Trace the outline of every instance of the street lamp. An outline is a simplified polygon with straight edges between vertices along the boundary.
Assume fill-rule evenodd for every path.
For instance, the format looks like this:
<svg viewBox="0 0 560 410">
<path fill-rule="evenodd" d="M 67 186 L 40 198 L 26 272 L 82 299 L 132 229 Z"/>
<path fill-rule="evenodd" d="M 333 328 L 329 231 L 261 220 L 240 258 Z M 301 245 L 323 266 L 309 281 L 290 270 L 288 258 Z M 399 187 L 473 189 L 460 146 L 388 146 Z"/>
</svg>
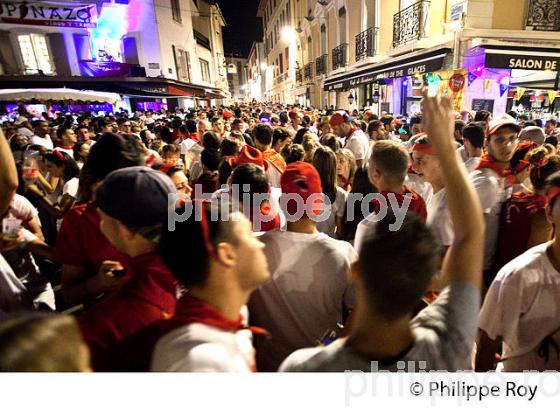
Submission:
<svg viewBox="0 0 560 410">
<path fill-rule="evenodd" d="M 285 41 L 289 43 L 291 43 L 295 41 L 297 37 L 297 35 L 295 29 L 290 26 L 284 26 L 281 31 L 281 38 Z"/>
<path fill-rule="evenodd" d="M 353 105 L 355 98 L 352 91 L 351 91 L 348 96 L 348 101 L 349 105 Z"/>
</svg>

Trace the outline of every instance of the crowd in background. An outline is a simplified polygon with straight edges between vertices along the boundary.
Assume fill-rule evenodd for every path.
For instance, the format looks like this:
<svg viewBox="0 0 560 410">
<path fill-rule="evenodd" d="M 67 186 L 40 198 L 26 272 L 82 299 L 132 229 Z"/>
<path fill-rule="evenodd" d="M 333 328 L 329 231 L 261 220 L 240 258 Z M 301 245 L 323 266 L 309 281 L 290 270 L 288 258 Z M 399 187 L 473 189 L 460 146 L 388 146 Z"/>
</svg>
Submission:
<svg viewBox="0 0 560 410">
<path fill-rule="evenodd" d="M 488 112 L 453 112 L 448 98 L 424 96 L 422 115 L 406 116 L 258 103 L 165 112 L 122 112 L 99 116 L 91 112 L 45 114 L 36 119 L 21 105 L 16 118 L 3 123 L 0 139 L 0 212 L 3 228 L 0 243 L 0 371 L 332 371 L 381 369 L 396 370 L 400 362 L 427 362 L 427 370 L 537 370 L 560 369 L 560 243 L 556 242 L 554 226 L 560 222 L 560 173 L 557 121 L 533 119 L 512 112 L 494 116 Z M 296 220 L 294 203 L 281 201 L 289 193 L 305 199 L 320 196 Z M 168 226 L 169 213 L 181 214 L 198 206 L 201 218 L 178 218 L 173 231 Z M 236 198 L 233 187 L 245 187 L 249 197 Z M 170 210 L 168 199 L 173 193 L 181 197 Z M 231 204 L 226 208 L 206 199 L 210 197 Z M 315 216 L 326 212 L 327 217 L 317 222 Z M 385 212 L 384 218 L 367 217 Z M 256 202 L 257 193 L 267 198 Z"/>
</svg>

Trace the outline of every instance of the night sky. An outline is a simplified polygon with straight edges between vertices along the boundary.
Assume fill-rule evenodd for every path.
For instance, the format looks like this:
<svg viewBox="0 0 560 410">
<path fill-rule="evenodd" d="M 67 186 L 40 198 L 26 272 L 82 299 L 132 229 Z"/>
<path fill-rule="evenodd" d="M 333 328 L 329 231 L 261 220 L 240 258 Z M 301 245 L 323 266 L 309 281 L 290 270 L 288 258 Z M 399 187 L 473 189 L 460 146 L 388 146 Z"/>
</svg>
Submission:
<svg viewBox="0 0 560 410">
<path fill-rule="evenodd" d="M 261 19 L 256 17 L 259 0 L 218 0 L 217 2 L 221 9 L 227 24 L 223 32 L 223 38 L 225 54 L 230 55 L 231 53 L 240 54 L 246 58 L 254 41 L 262 39 L 262 26 Z"/>
</svg>

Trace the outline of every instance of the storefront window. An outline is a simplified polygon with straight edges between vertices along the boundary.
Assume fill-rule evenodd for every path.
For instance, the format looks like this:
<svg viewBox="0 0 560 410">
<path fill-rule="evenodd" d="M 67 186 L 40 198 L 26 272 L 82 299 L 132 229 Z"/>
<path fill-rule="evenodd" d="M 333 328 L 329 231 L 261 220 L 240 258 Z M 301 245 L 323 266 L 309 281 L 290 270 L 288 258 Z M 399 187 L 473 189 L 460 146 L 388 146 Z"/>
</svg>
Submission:
<svg viewBox="0 0 560 410">
<path fill-rule="evenodd" d="M 47 74 L 54 74 L 53 66 L 52 64 L 46 39 L 43 35 L 30 34 L 28 35 L 22 35 L 18 36 L 18 41 L 25 68 L 25 74 L 38 74 L 42 73 Z"/>
</svg>

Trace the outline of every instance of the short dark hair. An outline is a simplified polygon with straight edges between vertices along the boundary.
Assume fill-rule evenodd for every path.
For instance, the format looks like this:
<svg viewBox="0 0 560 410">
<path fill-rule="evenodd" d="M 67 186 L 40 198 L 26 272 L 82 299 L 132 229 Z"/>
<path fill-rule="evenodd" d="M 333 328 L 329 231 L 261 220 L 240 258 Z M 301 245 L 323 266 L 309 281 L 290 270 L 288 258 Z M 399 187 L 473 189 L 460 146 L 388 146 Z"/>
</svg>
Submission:
<svg viewBox="0 0 560 410">
<path fill-rule="evenodd" d="M 220 149 L 220 153 L 222 157 L 229 156 L 235 156 L 239 154 L 240 150 L 240 145 L 236 142 L 238 141 L 234 140 L 226 138 L 227 139 L 222 140 L 221 142 Z"/>
<path fill-rule="evenodd" d="M 220 149 L 221 141 L 220 137 L 213 131 L 206 131 L 202 136 L 202 146 L 206 149 L 211 149 L 218 150 Z"/>
<path fill-rule="evenodd" d="M 249 194 L 261 194 L 268 193 L 270 186 L 266 174 L 262 168 L 254 164 L 246 163 L 248 164 L 243 164 L 235 168 L 231 176 L 231 183 L 239 185 L 241 187 L 246 184 L 250 187 Z M 238 192 L 242 192 L 241 188 Z"/>
<path fill-rule="evenodd" d="M 390 227 L 396 220 L 394 213 L 389 209 L 387 216 L 377 223 L 375 227 L 371 227 L 367 233 L 359 255 L 359 273 L 363 283 L 368 305 L 374 310 L 387 319 L 397 319 L 412 312 L 419 302 L 433 276 L 437 271 L 440 259 L 440 250 L 436 243 L 433 235 L 422 219 L 412 211 L 407 213 L 401 227 L 395 230 Z"/>
<path fill-rule="evenodd" d="M 115 170 L 128 167 L 143 165 L 143 160 L 138 150 L 135 150 L 133 146 L 124 138 L 121 135 L 113 133 L 104 133 L 91 148 L 88 158 L 82 170 L 90 177 L 97 181 L 101 181 L 110 173 Z"/>
<path fill-rule="evenodd" d="M 165 155 L 173 155 L 180 154 L 180 150 L 179 147 L 173 144 L 166 144 L 162 149 L 162 154 Z"/>
<path fill-rule="evenodd" d="M 548 136 L 545 140 L 545 144 L 550 144 L 557 148 L 558 145 L 558 138 L 555 136 Z"/>
<path fill-rule="evenodd" d="M 324 136 L 323 137 L 321 142 L 323 146 L 329 147 L 332 151 L 336 153 L 337 151 L 341 149 L 341 145 L 339 141 L 338 140 L 337 136 L 331 133 L 329 133 Z"/>
<path fill-rule="evenodd" d="M 192 119 L 187 119 L 185 122 L 185 124 L 186 128 L 189 133 L 196 133 L 197 131 L 197 126 L 196 121 L 195 121 Z"/>
<path fill-rule="evenodd" d="M 255 141 L 261 144 L 266 145 L 271 145 L 273 138 L 273 128 L 266 124 L 257 124 L 252 131 L 252 136 Z"/>
<path fill-rule="evenodd" d="M 221 158 L 218 151 L 210 148 L 203 150 L 201 154 L 201 163 L 210 171 L 217 171 L 219 167 Z"/>
<path fill-rule="evenodd" d="M 482 111 L 477 111 L 474 118 L 474 121 L 488 121 L 490 118 L 491 114 L 490 112 L 485 110 L 480 110 Z"/>
<path fill-rule="evenodd" d="M 463 138 L 469 141 L 473 147 L 478 148 L 482 148 L 484 144 L 485 135 L 485 131 L 483 127 L 477 123 L 472 122 L 464 127 L 463 132 Z"/>
<path fill-rule="evenodd" d="M 208 279 L 211 256 L 208 251 L 199 218 L 194 218 L 196 207 L 200 207 L 200 212 L 205 212 L 205 219 L 208 224 L 209 230 L 208 238 L 211 245 L 215 247 L 219 242 L 227 242 L 237 246 L 238 241 L 233 232 L 233 227 L 236 222 L 232 221 L 231 216 L 227 217 L 223 215 L 224 211 L 231 215 L 231 206 L 224 210 L 222 206 L 216 207 L 211 211 L 210 204 L 197 203 L 193 209 L 192 215 L 183 221 L 176 223 L 174 230 L 170 230 L 165 227 L 162 231 L 160 242 L 160 254 L 163 261 L 168 267 L 178 281 L 187 288 L 195 286 L 204 286 Z M 194 203 L 187 203 L 175 211 L 181 216 Z M 212 219 L 211 212 L 219 217 Z M 189 261 L 187 270 L 185 266 L 185 260 Z"/>
<path fill-rule="evenodd" d="M 289 139 L 290 135 L 285 129 L 281 128 L 275 128 L 273 134 L 272 141 L 273 145 L 277 143 L 279 141 L 285 141 L 288 137 Z"/>
<path fill-rule="evenodd" d="M 455 131 L 459 131 L 461 134 L 463 131 L 463 130 L 465 127 L 466 126 L 464 121 L 460 120 L 455 120 L 454 129 Z"/>
</svg>

